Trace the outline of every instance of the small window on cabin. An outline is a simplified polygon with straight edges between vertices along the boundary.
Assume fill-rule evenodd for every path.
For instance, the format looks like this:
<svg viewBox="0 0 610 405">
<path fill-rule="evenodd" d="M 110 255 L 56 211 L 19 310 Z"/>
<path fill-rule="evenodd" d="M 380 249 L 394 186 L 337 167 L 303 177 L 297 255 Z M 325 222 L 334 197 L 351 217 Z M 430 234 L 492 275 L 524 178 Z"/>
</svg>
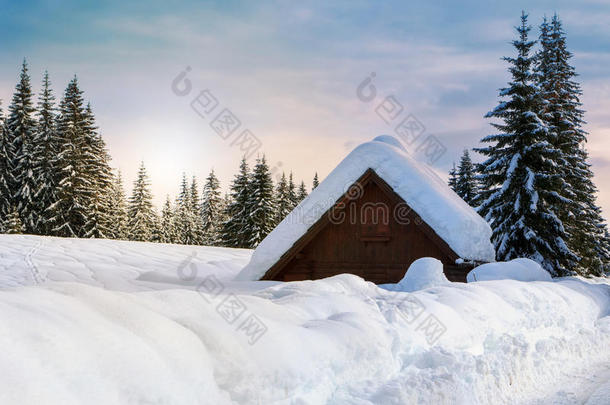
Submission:
<svg viewBox="0 0 610 405">
<path fill-rule="evenodd" d="M 360 214 L 361 219 L 360 240 L 367 242 L 382 242 L 390 240 L 390 228 L 389 224 L 390 220 L 390 211 L 388 205 L 381 203 L 367 203 L 362 206 Z"/>
</svg>

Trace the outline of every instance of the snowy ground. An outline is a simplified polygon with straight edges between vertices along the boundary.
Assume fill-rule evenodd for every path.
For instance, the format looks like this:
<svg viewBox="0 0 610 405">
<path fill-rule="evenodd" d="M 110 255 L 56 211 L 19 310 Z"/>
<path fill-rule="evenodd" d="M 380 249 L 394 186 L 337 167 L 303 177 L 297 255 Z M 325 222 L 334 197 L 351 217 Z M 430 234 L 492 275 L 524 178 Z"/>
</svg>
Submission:
<svg viewBox="0 0 610 405">
<path fill-rule="evenodd" d="M 134 403 L 169 404 L 457 404 L 566 404 L 570 403 L 607 404 L 610 392 L 610 283 L 607 279 L 522 282 L 510 280 L 441 285 L 410 293 L 384 290 L 355 276 L 343 275 L 324 280 L 287 283 L 231 281 L 248 260 L 251 252 L 244 250 L 108 241 L 80 240 L 0 235 L 0 404 L 29 404 Z"/>
</svg>

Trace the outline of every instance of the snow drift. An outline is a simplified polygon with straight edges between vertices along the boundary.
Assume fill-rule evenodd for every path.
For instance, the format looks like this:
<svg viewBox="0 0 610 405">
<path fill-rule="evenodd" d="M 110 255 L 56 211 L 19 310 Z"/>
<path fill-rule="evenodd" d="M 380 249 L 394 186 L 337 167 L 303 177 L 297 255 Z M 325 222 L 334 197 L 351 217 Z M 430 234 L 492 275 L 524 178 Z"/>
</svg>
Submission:
<svg viewBox="0 0 610 405">
<path fill-rule="evenodd" d="M 508 262 L 488 263 L 479 266 L 470 271 L 467 275 L 467 282 L 498 280 L 509 279 L 521 281 L 551 281 L 552 276 L 536 262 L 527 258 L 518 258 Z"/>
<path fill-rule="evenodd" d="M 39 280 L 39 285 L 23 286 L 13 284 L 0 289 L 0 403 L 44 404 L 118 403 L 213 404 L 390 404 L 424 403 L 455 404 L 547 403 L 549 396 L 582 374 L 590 381 L 610 360 L 610 286 L 607 279 L 585 280 L 570 278 L 550 282 L 490 281 L 482 283 L 451 283 L 433 286 L 412 293 L 387 291 L 350 274 L 322 280 L 287 283 L 233 282 L 223 276 L 223 265 L 210 272 L 213 261 L 245 261 L 242 252 L 208 250 L 215 260 L 199 257 L 203 274 L 190 274 L 191 278 L 170 277 L 180 247 L 155 245 L 146 253 L 156 252 L 155 275 L 165 281 L 153 283 L 130 281 L 145 244 L 105 241 L 51 240 L 53 246 L 71 246 L 54 254 L 46 244 L 41 257 L 31 253 L 30 243 L 48 238 L 1 237 L 3 272 L 10 272 L 10 262 L 28 261 L 44 268 L 47 275 L 62 274 L 67 281 Z M 93 267 L 91 263 L 107 263 L 108 268 L 88 280 L 83 276 Z M 586 397 L 593 405 L 605 400 L 603 386 Z M 98 279 L 106 272 L 114 276 L 104 289 Z M 162 265 L 165 250 L 169 251 L 171 265 Z M 129 276 L 119 276 L 123 268 Z"/>
</svg>

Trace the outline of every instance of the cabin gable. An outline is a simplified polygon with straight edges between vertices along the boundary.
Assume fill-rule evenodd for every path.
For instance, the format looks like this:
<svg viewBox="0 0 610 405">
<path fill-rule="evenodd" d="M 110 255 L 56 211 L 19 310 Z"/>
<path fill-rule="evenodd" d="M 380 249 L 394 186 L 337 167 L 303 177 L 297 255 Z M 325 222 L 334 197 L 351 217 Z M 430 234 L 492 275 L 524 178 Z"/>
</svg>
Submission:
<svg viewBox="0 0 610 405">
<path fill-rule="evenodd" d="M 323 278 L 343 273 L 351 273 L 378 284 L 385 283 L 396 283 L 401 279 L 412 262 L 422 257 L 434 257 L 443 262 L 447 278 L 456 281 L 465 281 L 466 271 L 458 268 L 454 263 L 459 256 L 424 222 L 392 188 L 371 169 L 368 169 L 339 199 L 263 276 L 263 280 L 291 281 Z"/>
</svg>

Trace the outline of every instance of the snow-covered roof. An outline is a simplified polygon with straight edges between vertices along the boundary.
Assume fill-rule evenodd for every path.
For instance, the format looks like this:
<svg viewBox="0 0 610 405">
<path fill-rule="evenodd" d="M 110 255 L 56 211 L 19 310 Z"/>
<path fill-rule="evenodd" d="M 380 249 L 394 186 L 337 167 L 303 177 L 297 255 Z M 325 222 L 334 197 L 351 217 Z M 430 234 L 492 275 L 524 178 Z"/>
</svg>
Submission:
<svg viewBox="0 0 610 405">
<path fill-rule="evenodd" d="M 369 168 L 385 181 L 461 258 L 469 260 L 486 261 L 494 261 L 495 252 L 490 240 L 492 232 L 490 226 L 439 177 L 427 166 L 418 162 L 411 156 L 396 138 L 386 135 L 382 135 L 357 147 L 265 238 L 256 249 L 249 263 L 237 276 L 237 280 L 254 280 L 259 279 L 299 240 Z"/>
</svg>

